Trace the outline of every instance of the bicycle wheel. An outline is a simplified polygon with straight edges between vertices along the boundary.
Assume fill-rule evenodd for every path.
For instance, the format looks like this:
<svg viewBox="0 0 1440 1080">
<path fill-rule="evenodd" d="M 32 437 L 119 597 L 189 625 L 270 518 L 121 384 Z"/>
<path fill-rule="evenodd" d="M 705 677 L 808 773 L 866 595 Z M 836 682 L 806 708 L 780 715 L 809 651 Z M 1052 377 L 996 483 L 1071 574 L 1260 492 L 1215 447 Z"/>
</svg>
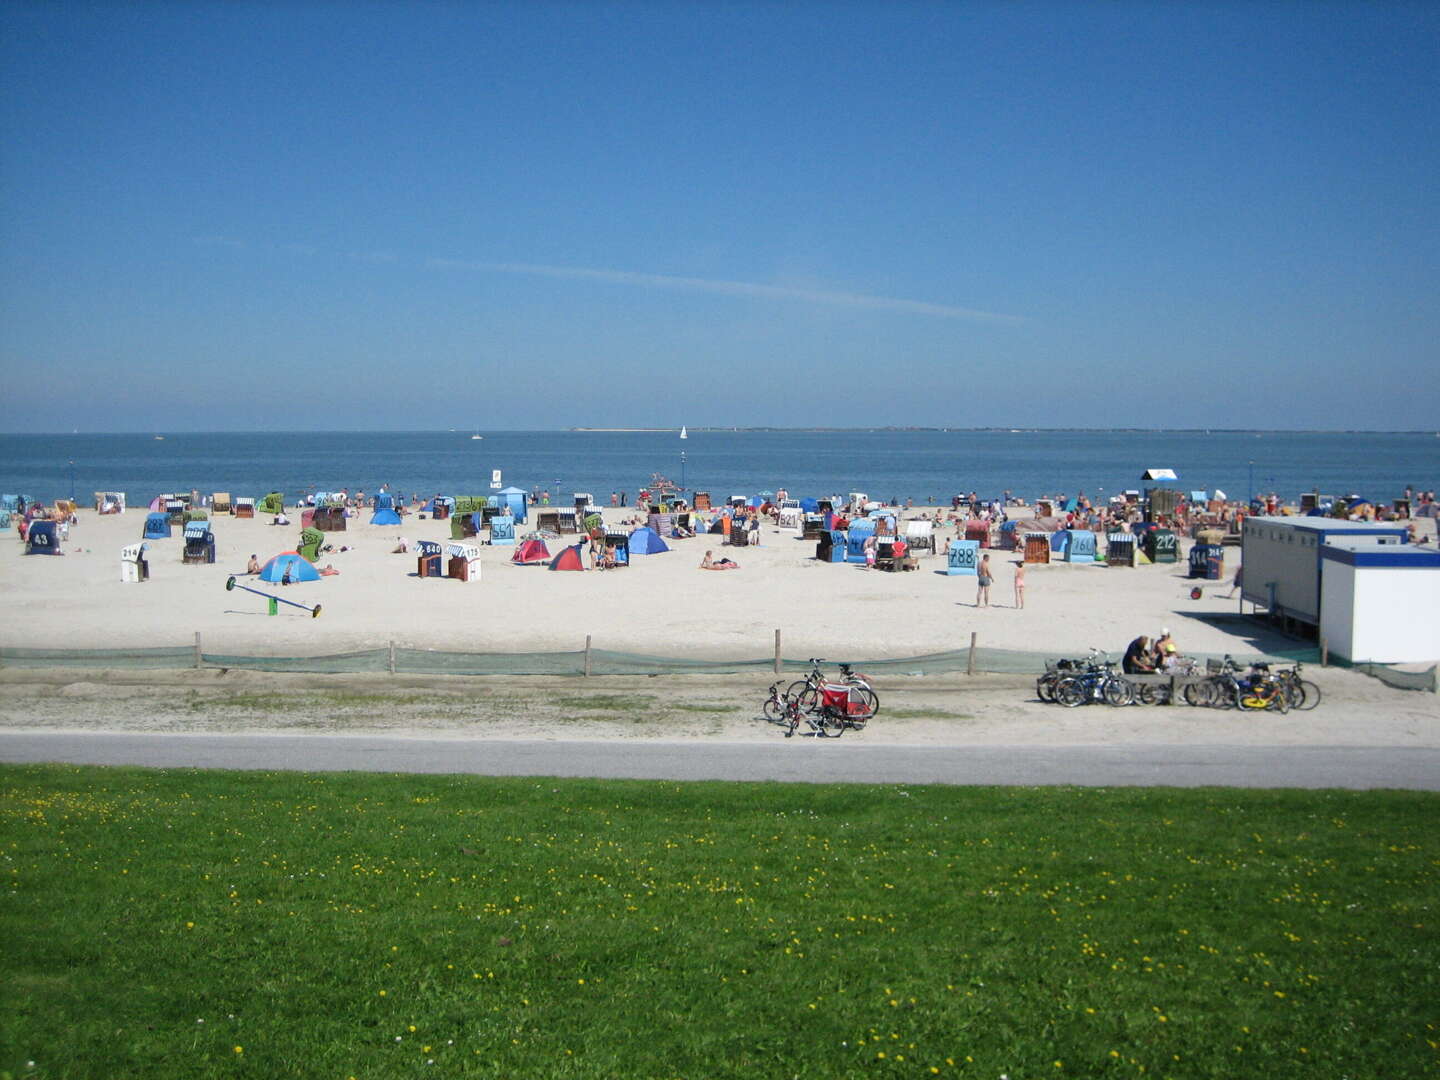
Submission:
<svg viewBox="0 0 1440 1080">
<path fill-rule="evenodd" d="M 1188 706 L 1202 707 L 1212 705 L 1213 683 L 1207 680 L 1186 683 L 1182 689 L 1181 694 L 1182 699 Z"/>
<path fill-rule="evenodd" d="M 814 713 L 818 707 L 819 701 L 819 694 L 817 689 L 807 681 L 798 681 L 787 688 L 785 696 L 787 700 L 797 702 L 802 713 Z"/>
<path fill-rule="evenodd" d="M 1133 704 L 1135 700 L 1135 687 L 1130 681 L 1120 677 L 1114 677 L 1105 680 L 1102 686 L 1102 693 L 1107 704 L 1118 707 Z"/>
<path fill-rule="evenodd" d="M 845 716 L 830 706 L 824 706 L 819 709 L 818 720 L 821 732 L 824 736 L 837 738 L 843 735 L 846 725 Z"/>
<path fill-rule="evenodd" d="M 763 714 L 766 720 L 775 723 L 779 723 L 783 721 L 785 717 L 785 710 L 784 703 L 772 697 L 765 702 L 763 708 Z"/>
<path fill-rule="evenodd" d="M 1319 687 L 1311 681 L 1302 679 L 1297 681 L 1296 685 L 1300 688 L 1300 703 L 1290 702 L 1291 707 L 1301 711 L 1308 711 L 1314 709 L 1321 701 L 1321 692 Z"/>
<path fill-rule="evenodd" d="M 1210 699 L 1207 703 L 1212 707 L 1221 708 L 1240 708 L 1243 695 L 1234 681 L 1227 680 L 1218 680 L 1213 683 Z"/>
<path fill-rule="evenodd" d="M 1057 681 L 1057 676 L 1051 672 L 1037 679 L 1036 688 L 1036 695 L 1042 703 L 1053 703 L 1054 699 L 1054 687 Z"/>
<path fill-rule="evenodd" d="M 1066 677 L 1057 682 L 1054 689 L 1055 701 L 1065 707 L 1072 708 L 1084 703 L 1088 695 L 1088 689 L 1079 679 L 1072 677 Z"/>
<path fill-rule="evenodd" d="M 857 714 L 852 713 L 849 718 L 853 725 L 855 721 L 859 721 L 857 726 L 862 726 L 869 719 L 874 717 L 878 711 L 879 703 L 877 694 L 867 686 L 862 686 L 857 688 L 864 703 L 863 711 Z"/>
<path fill-rule="evenodd" d="M 1170 698 L 1170 687 L 1165 684 L 1144 683 L 1136 685 L 1136 698 L 1141 705 L 1161 705 L 1169 703 Z"/>
</svg>

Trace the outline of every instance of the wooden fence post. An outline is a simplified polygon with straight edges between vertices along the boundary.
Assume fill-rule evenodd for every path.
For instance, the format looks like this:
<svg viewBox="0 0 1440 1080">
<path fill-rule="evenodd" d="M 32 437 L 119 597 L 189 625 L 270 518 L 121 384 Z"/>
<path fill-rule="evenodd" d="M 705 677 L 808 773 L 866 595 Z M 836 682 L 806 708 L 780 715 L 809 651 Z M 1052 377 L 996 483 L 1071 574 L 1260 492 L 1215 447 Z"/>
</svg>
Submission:
<svg viewBox="0 0 1440 1080">
<path fill-rule="evenodd" d="M 396 674 L 396 654 L 395 643 L 392 638 L 388 644 L 388 659 L 387 668 L 390 675 Z"/>
<path fill-rule="evenodd" d="M 1324 635 L 1319 636 L 1320 662 L 1321 667 L 1328 667 L 1328 641 Z"/>
<path fill-rule="evenodd" d="M 583 671 L 584 677 L 590 677 L 591 673 L 591 648 L 592 636 L 587 633 L 585 641 L 584 662 Z"/>
<path fill-rule="evenodd" d="M 194 650 L 193 667 L 198 670 L 202 667 L 202 656 L 201 633 L 197 631 L 194 635 Z"/>
<path fill-rule="evenodd" d="M 776 628 L 774 632 L 774 672 L 777 676 L 782 674 L 781 643 L 781 628 Z"/>
<path fill-rule="evenodd" d="M 972 631 L 970 641 L 967 664 L 967 675 L 974 675 L 974 670 L 975 657 L 977 638 L 977 632 Z"/>
</svg>

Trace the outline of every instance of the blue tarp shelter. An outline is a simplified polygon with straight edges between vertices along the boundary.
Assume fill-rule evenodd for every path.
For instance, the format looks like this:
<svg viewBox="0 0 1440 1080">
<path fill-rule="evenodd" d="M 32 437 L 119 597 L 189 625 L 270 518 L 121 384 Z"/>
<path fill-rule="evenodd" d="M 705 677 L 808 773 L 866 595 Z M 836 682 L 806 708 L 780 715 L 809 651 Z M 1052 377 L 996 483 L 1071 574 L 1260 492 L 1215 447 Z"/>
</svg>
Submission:
<svg viewBox="0 0 1440 1080">
<path fill-rule="evenodd" d="M 371 520 L 371 525 L 401 525 L 401 519 L 395 508 L 394 496 L 386 491 L 375 495 L 375 505 Z"/>
<path fill-rule="evenodd" d="M 292 551 L 273 556 L 262 568 L 259 579 L 266 582 L 281 583 L 288 579 L 291 583 L 305 581 L 317 581 L 321 576 L 314 566 L 296 552 Z"/>
<path fill-rule="evenodd" d="M 652 529 L 647 526 L 642 526 L 629 533 L 629 549 L 632 554 L 654 554 L 671 550 L 662 538 Z"/>
<path fill-rule="evenodd" d="M 142 535 L 142 539 L 149 539 L 170 538 L 172 532 L 169 515 L 163 512 L 153 512 L 147 514 Z"/>
<path fill-rule="evenodd" d="M 799 502 L 801 510 L 805 513 L 817 513 L 819 509 L 819 501 L 814 498 L 801 498 Z"/>
<path fill-rule="evenodd" d="M 523 524 L 527 522 L 527 511 L 528 495 L 524 490 L 513 486 L 503 489 L 498 493 L 503 505 L 507 505 L 517 524 Z"/>
</svg>

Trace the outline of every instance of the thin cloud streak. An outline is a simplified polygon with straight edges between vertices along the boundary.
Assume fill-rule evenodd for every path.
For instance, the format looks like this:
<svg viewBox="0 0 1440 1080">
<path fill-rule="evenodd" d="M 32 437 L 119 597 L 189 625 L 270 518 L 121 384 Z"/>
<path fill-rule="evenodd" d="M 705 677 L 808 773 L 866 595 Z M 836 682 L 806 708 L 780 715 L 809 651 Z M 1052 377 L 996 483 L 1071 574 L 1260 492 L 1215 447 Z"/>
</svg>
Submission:
<svg viewBox="0 0 1440 1080">
<path fill-rule="evenodd" d="M 634 272 L 611 269 L 579 268 L 523 263 L 500 263 L 432 257 L 427 263 L 435 268 L 454 268 L 506 274 L 542 276 L 560 279 L 599 281 L 608 283 L 691 290 L 723 295 L 806 301 L 855 308 L 896 311 L 939 317 L 1016 325 L 1024 321 L 1019 317 L 967 308 L 898 298 L 730 281 Z"/>
</svg>

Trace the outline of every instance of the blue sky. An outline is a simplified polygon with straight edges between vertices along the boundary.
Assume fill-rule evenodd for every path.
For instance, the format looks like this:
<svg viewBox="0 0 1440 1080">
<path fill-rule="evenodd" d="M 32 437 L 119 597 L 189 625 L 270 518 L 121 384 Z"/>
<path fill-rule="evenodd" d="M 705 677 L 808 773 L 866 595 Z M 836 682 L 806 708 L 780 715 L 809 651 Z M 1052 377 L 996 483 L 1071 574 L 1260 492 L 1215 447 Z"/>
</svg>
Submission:
<svg viewBox="0 0 1440 1080">
<path fill-rule="evenodd" d="M 8 4 L 0 9 L 0 430 L 523 428 L 708 424 L 1435 428 L 1440 422 L 1440 6 L 1429 4 L 496 4 Z"/>
</svg>

